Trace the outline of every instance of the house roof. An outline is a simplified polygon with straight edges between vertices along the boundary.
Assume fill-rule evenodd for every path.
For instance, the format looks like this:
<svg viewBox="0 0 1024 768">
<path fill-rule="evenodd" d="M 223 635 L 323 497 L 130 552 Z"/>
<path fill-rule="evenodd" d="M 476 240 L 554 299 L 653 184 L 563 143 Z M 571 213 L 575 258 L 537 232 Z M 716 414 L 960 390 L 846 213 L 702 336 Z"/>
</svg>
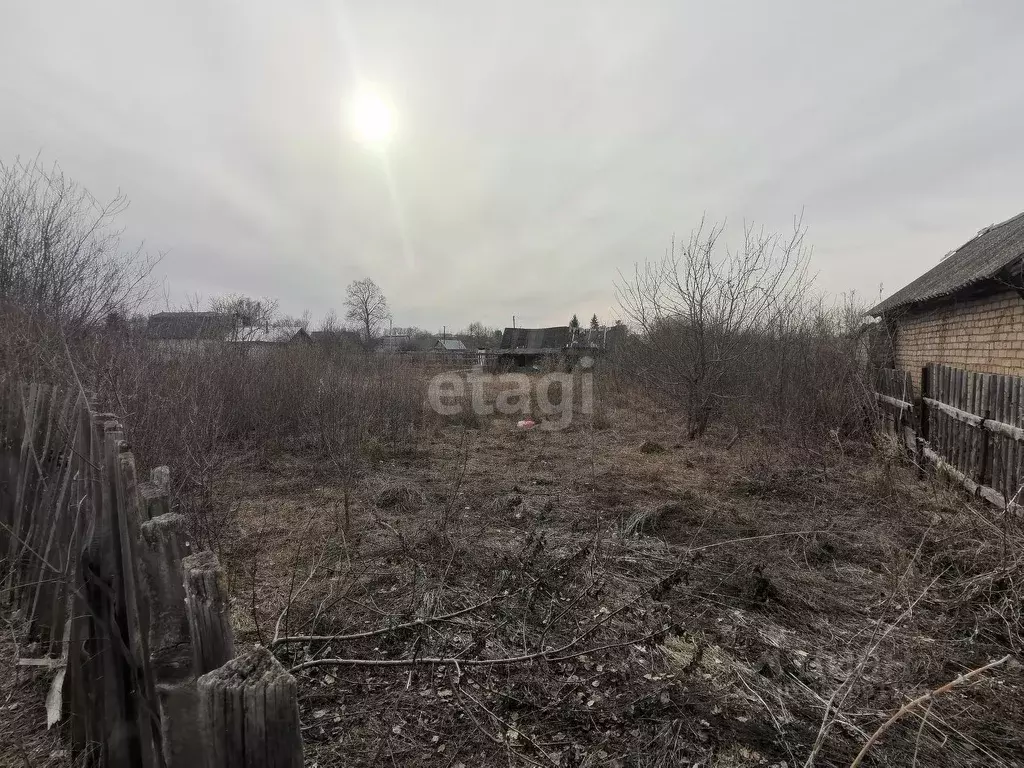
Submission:
<svg viewBox="0 0 1024 768">
<path fill-rule="evenodd" d="M 979 282 L 997 277 L 1001 271 L 1024 254 L 1024 212 L 1004 222 L 981 230 L 978 235 L 957 249 L 928 271 L 871 309 L 868 314 L 877 316 L 897 308 L 950 294 Z"/>
<path fill-rule="evenodd" d="M 235 340 L 240 342 L 251 343 L 286 343 L 297 338 L 308 337 L 304 328 L 299 325 L 286 325 L 282 326 L 263 328 L 242 328 Z"/>
<path fill-rule="evenodd" d="M 150 316 L 147 323 L 146 334 L 152 338 L 170 340 L 212 339 L 223 340 L 230 334 L 233 328 L 233 320 L 229 315 L 215 312 L 162 312 Z"/>
<path fill-rule="evenodd" d="M 466 351 L 466 346 L 460 339 L 438 339 L 436 345 L 441 347 L 447 351 Z"/>
<path fill-rule="evenodd" d="M 568 326 L 553 327 L 538 329 L 516 328 L 505 328 L 503 334 L 499 349 L 562 349 L 570 344 L 571 332 Z"/>
</svg>

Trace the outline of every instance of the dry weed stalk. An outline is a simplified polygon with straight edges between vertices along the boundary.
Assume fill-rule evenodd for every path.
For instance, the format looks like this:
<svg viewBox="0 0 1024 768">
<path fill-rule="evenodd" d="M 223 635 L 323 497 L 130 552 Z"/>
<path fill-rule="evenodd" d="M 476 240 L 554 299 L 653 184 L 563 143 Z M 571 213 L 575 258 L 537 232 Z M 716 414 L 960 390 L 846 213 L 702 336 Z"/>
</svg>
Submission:
<svg viewBox="0 0 1024 768">
<path fill-rule="evenodd" d="M 604 622 L 602 621 L 588 628 L 566 643 L 556 648 L 515 656 L 487 659 L 480 659 L 449 657 L 416 657 L 401 659 L 323 658 L 306 661 L 292 667 L 289 671 L 294 674 L 305 669 L 320 667 L 349 666 L 358 667 L 403 667 L 417 665 L 462 666 L 478 666 L 482 667 L 503 666 L 542 660 L 552 663 L 564 662 L 581 656 L 633 645 L 641 645 L 664 636 L 672 631 L 672 627 L 665 627 L 656 631 L 615 643 L 571 651 L 576 646 L 593 633 Z"/>
<path fill-rule="evenodd" d="M 929 703 L 935 698 L 979 676 L 983 673 L 1005 663 L 1011 659 L 1011 655 L 1007 654 L 1001 658 L 963 674 L 955 679 L 936 689 L 929 691 L 904 705 L 878 728 L 869 738 L 851 764 L 851 768 L 857 768 L 871 747 L 884 733 L 890 727 L 902 717 L 925 703 Z"/>
</svg>

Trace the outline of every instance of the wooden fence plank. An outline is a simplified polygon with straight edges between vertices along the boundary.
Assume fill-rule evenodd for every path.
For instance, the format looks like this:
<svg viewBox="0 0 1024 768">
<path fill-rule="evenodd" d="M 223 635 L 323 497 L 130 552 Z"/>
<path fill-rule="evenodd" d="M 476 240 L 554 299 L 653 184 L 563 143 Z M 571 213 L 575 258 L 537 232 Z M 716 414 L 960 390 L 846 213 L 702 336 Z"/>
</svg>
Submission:
<svg viewBox="0 0 1024 768">
<path fill-rule="evenodd" d="M 1004 437 L 1006 446 L 1005 467 L 1004 471 L 1006 487 L 1005 493 L 1007 500 L 1011 499 L 1015 490 L 1014 462 L 1016 450 L 1016 441 Z M 1008 422 L 1007 426 L 1012 426 L 1009 422 L 1013 422 L 1014 400 L 1017 377 L 1007 375 L 1007 393 L 1003 419 Z"/>
<path fill-rule="evenodd" d="M 949 447 L 952 436 L 952 421 L 949 417 L 949 413 L 943 409 L 942 414 L 942 446 L 940 452 L 944 460 L 949 458 Z M 942 368 L 942 390 L 939 395 L 938 399 L 944 403 L 949 403 L 950 382 L 952 381 L 952 371 L 944 365 Z"/>
<path fill-rule="evenodd" d="M 131 710 L 135 711 L 142 766 L 158 766 L 161 761 L 159 711 L 149 653 L 148 607 L 144 605 L 143 593 L 139 585 L 139 556 L 138 552 L 140 513 L 140 503 L 134 460 L 120 431 L 112 433 L 110 449 L 115 457 L 114 473 L 117 509 L 118 537 L 122 562 L 121 589 L 123 593 L 130 667 L 133 685 Z"/>
<path fill-rule="evenodd" d="M 952 436 L 950 448 L 949 463 L 959 471 L 961 467 L 960 459 L 963 430 L 963 423 L 959 420 L 953 420 L 952 425 Z M 949 404 L 962 411 L 961 392 L 961 384 L 960 371 L 954 369 L 951 373 L 951 389 L 949 397 Z"/>
<path fill-rule="evenodd" d="M 1019 441 L 1015 441 L 1016 445 L 1014 464 L 1014 483 L 1016 487 L 1015 494 L 1019 503 L 1021 492 L 1021 487 L 1024 482 L 1024 474 L 1022 474 L 1022 464 L 1024 464 L 1024 445 L 1021 445 Z M 1012 417 L 1012 425 L 1018 428 L 1022 427 L 1022 410 L 1024 410 L 1024 378 L 1016 377 L 1016 386 L 1015 405 Z"/>
<path fill-rule="evenodd" d="M 302 768 L 303 754 L 295 680 L 266 648 L 258 648 L 202 676 L 198 682 L 201 721 L 207 743 L 206 764 L 209 768 Z"/>
<path fill-rule="evenodd" d="M 1000 435 L 996 434 L 993 439 L 992 466 L 992 480 L 991 487 L 998 492 L 1002 492 L 1004 466 L 1003 462 L 1004 444 Z M 991 409 L 991 419 L 997 422 L 1002 422 L 1002 406 L 1004 399 L 1005 377 L 997 375 L 994 378 L 995 382 L 994 397 Z"/>
<path fill-rule="evenodd" d="M 1003 473 L 1003 461 L 1004 443 L 999 434 L 993 434 L 993 450 L 991 459 L 992 471 L 992 478 L 991 487 L 998 493 L 1002 493 Z M 996 422 L 1002 422 L 1002 406 L 1004 395 L 1005 379 L 999 375 L 994 375 L 994 396 L 990 411 L 991 419 Z"/>
<path fill-rule="evenodd" d="M 961 422 L 962 437 L 961 444 L 961 457 L 960 468 L 961 472 L 965 474 L 969 473 L 971 468 L 969 460 L 969 447 L 976 428 Z M 968 371 L 960 371 L 960 377 L 962 382 L 961 403 L 961 407 L 968 412 L 973 412 L 969 391 L 970 375 Z"/>
<path fill-rule="evenodd" d="M 979 449 L 980 453 L 976 470 L 976 478 L 978 482 L 984 484 L 987 480 L 989 469 L 991 434 L 988 430 L 979 430 Z M 987 419 L 991 412 L 991 376 L 982 372 L 979 377 L 980 401 L 978 411 L 981 416 Z"/>
<path fill-rule="evenodd" d="M 161 744 L 167 768 L 193 768 L 203 763 L 203 748 L 198 718 L 198 707 L 189 624 L 187 615 L 182 561 L 189 547 L 184 518 L 180 514 L 168 513 L 159 515 L 141 525 L 142 544 L 141 571 L 143 587 L 146 591 L 151 609 L 150 632 L 150 648 L 160 713 Z"/>
<path fill-rule="evenodd" d="M 220 667 L 234 656 L 234 640 L 230 620 L 228 596 L 222 570 L 214 553 L 207 551 L 190 555 L 183 560 L 184 581 L 187 607 L 193 647 L 195 674 L 201 675 Z"/>
<path fill-rule="evenodd" d="M 142 759 L 130 694 L 132 679 L 124 660 L 129 653 L 122 595 L 119 586 L 122 580 L 120 547 L 116 545 L 117 517 L 115 492 L 113 442 L 119 435 L 116 423 L 109 414 L 93 414 L 91 456 L 98 469 L 94 491 L 98 497 L 93 536 L 87 548 L 92 559 L 90 566 L 94 571 L 95 587 L 91 590 L 90 611 L 94 615 L 93 634 L 96 639 L 101 677 L 96 678 L 102 685 L 103 711 L 95 714 L 106 764 L 117 767 L 141 764 Z"/>
<path fill-rule="evenodd" d="M 982 442 L 985 438 L 985 430 L 978 428 L 972 428 L 971 453 L 971 459 L 969 467 L 968 476 L 976 479 L 979 473 L 982 453 L 981 446 Z M 970 412 L 977 414 L 982 413 L 984 394 L 984 380 L 982 375 L 978 373 L 971 373 L 973 394 Z"/>
<path fill-rule="evenodd" d="M 973 454 L 972 449 L 973 445 L 981 429 L 967 425 L 965 429 L 964 450 L 964 459 L 962 466 L 963 473 L 969 476 L 974 470 Z M 962 374 L 965 380 L 965 396 L 963 400 L 963 408 L 970 413 L 976 413 L 976 404 L 974 400 L 974 390 L 975 378 L 973 373 L 966 371 Z"/>
<path fill-rule="evenodd" d="M 934 380 L 932 364 L 928 364 L 922 368 L 921 381 L 921 394 L 922 398 L 921 421 L 921 436 L 923 440 L 928 441 L 931 437 L 931 415 L 925 401 L 931 394 L 932 383 Z"/>
<path fill-rule="evenodd" d="M 1004 449 L 1004 496 L 1008 500 L 1012 497 L 1014 490 L 1014 483 L 1015 479 L 1013 469 L 1016 441 L 1003 435 Z M 1017 382 L 1017 377 L 1006 375 L 1005 396 L 1003 408 L 1003 415 L 1001 420 L 1008 428 L 1012 427 L 1014 404 L 1014 392 Z"/>
<path fill-rule="evenodd" d="M 1010 458 L 1009 454 L 1013 442 L 1004 435 L 1000 434 L 1002 448 L 1001 463 L 1001 470 L 1002 486 L 998 489 L 1004 496 L 1008 497 L 1010 485 L 1012 481 L 1008 474 Z M 1003 396 L 1000 405 L 1000 412 L 999 423 L 1005 423 L 1009 418 L 1010 406 L 1012 399 L 1012 377 L 1005 375 L 999 376 L 1003 381 Z"/>
<path fill-rule="evenodd" d="M 998 435 L 993 432 L 990 437 L 990 444 L 988 485 L 998 492 L 1000 477 L 1000 458 L 1002 445 Z M 1002 397 L 1002 389 L 1003 383 L 999 375 L 991 375 L 989 414 L 991 420 L 998 421 L 1000 417 L 1000 404 Z"/>
<path fill-rule="evenodd" d="M 998 482 L 993 486 L 998 493 L 1004 494 L 1006 488 L 1005 465 L 1007 442 L 1002 435 L 997 434 L 996 438 L 998 442 L 998 458 L 996 463 L 996 467 L 998 474 Z M 998 390 L 999 394 L 999 399 L 997 405 L 997 411 L 994 415 L 994 420 L 1002 423 L 1004 418 L 1007 384 L 1007 376 L 999 375 L 999 386 Z"/>
<path fill-rule="evenodd" d="M 970 475 L 979 481 L 983 473 L 986 453 L 985 444 L 988 438 L 986 429 L 975 429 L 974 464 Z M 974 374 L 976 394 L 974 412 L 984 417 L 987 410 L 987 377 L 982 373 Z"/>
</svg>

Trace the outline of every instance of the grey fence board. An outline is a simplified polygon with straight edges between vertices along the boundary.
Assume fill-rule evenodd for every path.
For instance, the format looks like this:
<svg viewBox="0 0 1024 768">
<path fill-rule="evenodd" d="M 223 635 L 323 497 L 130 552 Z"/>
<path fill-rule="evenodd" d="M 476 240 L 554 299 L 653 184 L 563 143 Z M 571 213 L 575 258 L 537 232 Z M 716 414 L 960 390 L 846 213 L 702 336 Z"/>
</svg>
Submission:
<svg viewBox="0 0 1024 768">
<path fill-rule="evenodd" d="M 938 464 L 963 483 L 972 492 L 1000 505 L 1018 503 L 1024 481 L 1024 377 L 968 371 L 933 363 L 926 366 L 921 376 L 922 390 L 919 398 L 915 398 L 909 373 L 890 369 L 880 371 L 876 380 L 876 396 L 880 413 L 880 425 L 884 431 L 903 437 L 908 446 L 919 443 L 918 454 Z"/>
</svg>

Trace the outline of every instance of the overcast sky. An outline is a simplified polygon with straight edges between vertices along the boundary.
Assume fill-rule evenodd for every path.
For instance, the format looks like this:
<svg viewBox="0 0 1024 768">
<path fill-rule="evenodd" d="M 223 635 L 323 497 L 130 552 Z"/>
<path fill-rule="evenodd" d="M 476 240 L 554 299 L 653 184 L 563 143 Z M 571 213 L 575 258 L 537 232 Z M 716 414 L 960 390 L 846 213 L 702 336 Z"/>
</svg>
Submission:
<svg viewBox="0 0 1024 768">
<path fill-rule="evenodd" d="M 348 282 L 369 275 L 386 291 L 398 325 L 461 327 L 476 319 L 495 326 L 563 324 L 571 312 L 613 318 L 616 271 L 662 254 L 673 233 L 686 233 L 703 216 L 785 229 L 802 209 L 820 287 L 831 292 L 892 293 L 984 227 L 1024 210 L 1024 2 L 743 2 L 488 0 L 274 0 L 142 2 L 138 0 L 0 0 L 0 160 L 40 154 L 103 198 L 122 190 L 133 201 L 123 220 L 128 237 L 167 255 L 157 269 L 175 301 L 232 291 L 278 297 L 285 312 L 340 310 Z M 394 105 L 396 129 L 385 156 L 352 138 L 348 106 L 359 83 L 370 83 Z"/>
</svg>

